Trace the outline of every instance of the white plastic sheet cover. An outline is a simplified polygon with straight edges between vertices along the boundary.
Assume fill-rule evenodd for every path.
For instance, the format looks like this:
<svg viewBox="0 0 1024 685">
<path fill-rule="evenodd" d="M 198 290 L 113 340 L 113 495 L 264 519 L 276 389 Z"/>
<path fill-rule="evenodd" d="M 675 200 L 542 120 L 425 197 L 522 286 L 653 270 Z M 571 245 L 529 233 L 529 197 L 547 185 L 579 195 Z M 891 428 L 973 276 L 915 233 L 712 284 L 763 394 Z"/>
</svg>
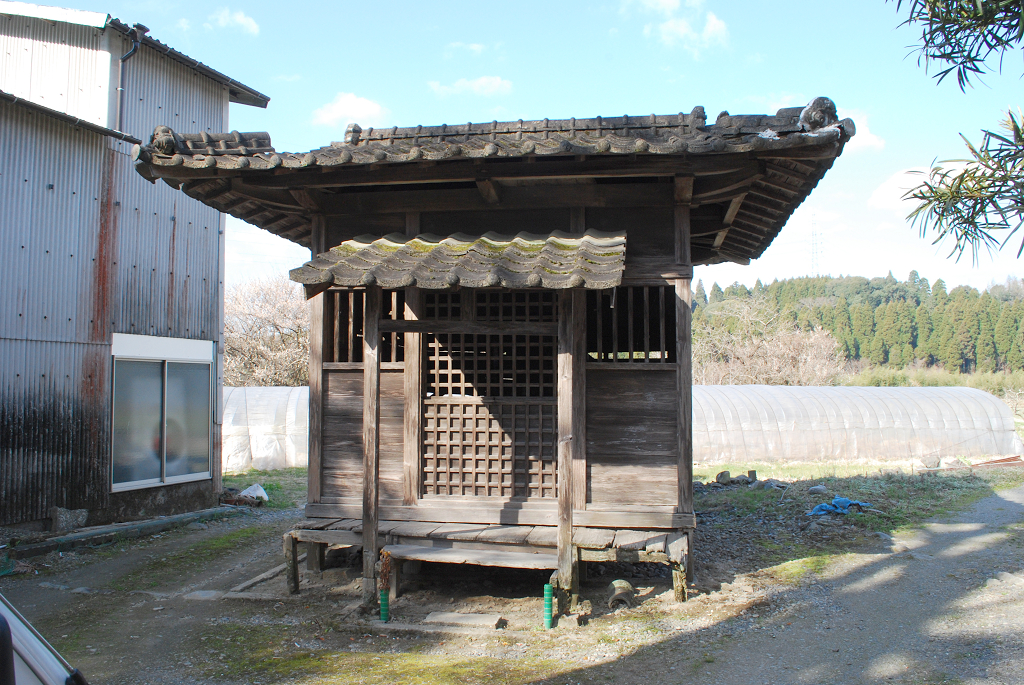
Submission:
<svg viewBox="0 0 1024 685">
<path fill-rule="evenodd" d="M 693 391 L 694 462 L 701 463 L 843 460 L 900 461 L 922 459 L 1016 455 L 1024 451 L 1020 437 L 1015 433 L 1013 414 L 1004 402 L 984 391 L 963 387 L 893 388 L 863 387 L 805 387 L 750 385 L 718 386 L 694 386 Z"/>
<path fill-rule="evenodd" d="M 308 423 L 309 387 L 224 387 L 223 450 L 223 472 L 235 473 L 250 469 L 271 470 L 292 467 L 305 467 L 308 463 Z"/>
</svg>

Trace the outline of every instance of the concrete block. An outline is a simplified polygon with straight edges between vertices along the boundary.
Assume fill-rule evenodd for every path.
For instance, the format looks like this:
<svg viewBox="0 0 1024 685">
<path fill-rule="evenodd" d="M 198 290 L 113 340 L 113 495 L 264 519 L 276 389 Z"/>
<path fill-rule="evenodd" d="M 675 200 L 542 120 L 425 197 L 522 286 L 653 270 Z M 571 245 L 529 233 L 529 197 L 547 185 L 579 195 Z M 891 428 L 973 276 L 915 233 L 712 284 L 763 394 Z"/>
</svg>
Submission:
<svg viewBox="0 0 1024 685">
<path fill-rule="evenodd" d="M 466 614 L 451 612 L 432 612 L 424 619 L 423 623 L 429 623 L 475 627 L 484 627 L 496 629 L 502 628 L 507 625 L 507 621 L 497 614 Z"/>
</svg>

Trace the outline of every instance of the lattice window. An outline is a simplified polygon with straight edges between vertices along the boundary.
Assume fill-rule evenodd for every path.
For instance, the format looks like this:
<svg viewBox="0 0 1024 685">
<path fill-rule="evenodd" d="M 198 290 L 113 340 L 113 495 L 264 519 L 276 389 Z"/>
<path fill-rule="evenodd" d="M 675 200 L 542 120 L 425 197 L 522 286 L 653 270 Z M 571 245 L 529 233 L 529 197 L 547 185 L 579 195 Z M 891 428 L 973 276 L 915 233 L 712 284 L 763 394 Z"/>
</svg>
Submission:
<svg viewBox="0 0 1024 685">
<path fill-rule="evenodd" d="M 557 438 L 556 407 L 553 403 L 536 404 L 504 403 L 489 405 L 481 403 L 435 402 L 424 405 L 424 471 L 423 486 L 425 495 L 494 496 L 528 498 L 557 498 L 557 470 L 556 447 Z"/>
<path fill-rule="evenodd" d="M 556 498 L 556 365 L 556 335 L 516 334 L 515 324 L 557 322 L 556 292 L 483 290 L 458 293 L 431 293 L 424 296 L 424 319 L 467 321 L 474 333 L 423 333 L 424 372 L 427 386 L 424 404 L 423 495 L 460 495 L 529 498 Z"/>
<path fill-rule="evenodd" d="M 587 354 L 590 361 L 613 363 L 674 363 L 676 359 L 676 294 L 673 286 L 628 286 L 605 290 L 587 292 Z"/>
<path fill-rule="evenodd" d="M 333 331 L 329 325 L 325 333 L 324 350 L 324 362 L 363 362 L 363 343 L 365 290 L 349 289 L 345 290 L 331 290 L 326 293 L 325 320 L 333 322 Z M 381 333 L 380 362 L 404 362 L 404 334 L 397 332 Z M 382 320 L 404 320 L 405 294 L 403 290 L 384 290 L 382 294 Z"/>
<path fill-rule="evenodd" d="M 425 338 L 426 368 L 430 397 L 512 397 L 555 398 L 555 376 L 556 342 L 553 336 L 500 334 L 426 334 Z"/>
<path fill-rule="evenodd" d="M 440 320 L 460 320 L 462 316 L 462 293 L 439 293 L 425 292 L 423 296 L 423 319 Z"/>
<path fill-rule="evenodd" d="M 503 291 L 483 290 L 475 293 L 475 316 L 477 321 L 500 322 L 557 322 L 556 293 L 549 291 Z"/>
</svg>

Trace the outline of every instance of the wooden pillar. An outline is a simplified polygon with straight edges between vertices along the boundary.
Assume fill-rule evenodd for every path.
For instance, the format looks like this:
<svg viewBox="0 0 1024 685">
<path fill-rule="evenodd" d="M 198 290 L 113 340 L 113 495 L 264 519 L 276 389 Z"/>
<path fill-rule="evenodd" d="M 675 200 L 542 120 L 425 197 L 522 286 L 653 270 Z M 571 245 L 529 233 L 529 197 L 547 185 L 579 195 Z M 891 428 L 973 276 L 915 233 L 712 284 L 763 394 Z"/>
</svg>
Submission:
<svg viewBox="0 0 1024 685">
<path fill-rule="evenodd" d="M 310 320 L 309 339 L 310 347 L 308 372 L 309 386 L 309 417 L 307 495 L 307 503 L 319 503 L 321 499 L 322 432 L 323 400 L 322 393 L 323 369 L 324 328 L 327 323 L 324 318 L 327 294 L 321 293 L 308 300 Z M 315 214 L 312 219 L 311 238 L 311 253 L 313 258 L 326 250 L 326 222 L 323 215 Z"/>
<path fill-rule="evenodd" d="M 677 321 L 677 391 L 679 399 L 678 430 L 678 507 L 681 512 L 693 512 L 692 475 L 692 359 L 691 328 L 692 304 L 691 279 L 677 279 L 675 284 Z M 692 266 L 690 237 L 691 222 L 689 201 L 692 196 L 692 179 L 676 177 L 675 233 L 677 262 L 681 265 Z"/>
<path fill-rule="evenodd" d="M 421 490 L 422 468 L 421 461 L 422 441 L 423 385 L 423 359 L 421 345 L 421 332 L 404 332 L 404 432 L 403 503 L 408 506 L 417 505 Z M 405 288 L 405 320 L 418 320 L 420 314 L 421 292 L 419 288 Z"/>
<path fill-rule="evenodd" d="M 572 475 L 573 481 L 572 500 L 574 509 L 582 510 L 586 508 L 587 489 L 586 421 L 586 381 L 585 362 L 587 358 L 586 349 L 586 290 L 576 288 L 572 293 L 572 400 Z"/>
<path fill-rule="evenodd" d="M 408 506 L 416 505 L 420 496 L 422 472 L 421 459 L 422 442 L 423 380 L 421 332 L 404 332 L 404 454 L 403 477 L 403 503 Z M 421 293 L 420 288 L 406 288 L 404 318 L 408 321 L 418 320 L 420 315 Z M 420 233 L 420 214 L 416 212 L 406 212 L 406 236 L 412 238 Z"/>
<path fill-rule="evenodd" d="M 369 286 L 366 290 L 364 317 L 363 361 L 364 369 L 363 408 L 363 493 L 362 516 L 363 558 L 363 604 L 374 604 L 376 599 L 376 563 L 379 555 L 378 542 L 378 506 L 379 502 L 378 481 L 379 470 L 380 362 L 379 353 L 380 341 L 379 324 L 381 313 L 382 292 L 378 286 Z"/>
<path fill-rule="evenodd" d="M 557 534 L 558 582 L 560 590 L 560 611 L 564 611 L 565 593 L 578 594 L 578 588 L 574 586 L 575 572 L 575 556 L 572 542 L 573 504 L 573 477 L 572 473 L 573 459 L 574 428 L 573 359 L 574 346 L 573 341 L 573 291 L 563 289 L 559 292 L 558 309 L 557 376 L 557 416 L 558 428 L 557 461 L 558 527 Z"/>
</svg>

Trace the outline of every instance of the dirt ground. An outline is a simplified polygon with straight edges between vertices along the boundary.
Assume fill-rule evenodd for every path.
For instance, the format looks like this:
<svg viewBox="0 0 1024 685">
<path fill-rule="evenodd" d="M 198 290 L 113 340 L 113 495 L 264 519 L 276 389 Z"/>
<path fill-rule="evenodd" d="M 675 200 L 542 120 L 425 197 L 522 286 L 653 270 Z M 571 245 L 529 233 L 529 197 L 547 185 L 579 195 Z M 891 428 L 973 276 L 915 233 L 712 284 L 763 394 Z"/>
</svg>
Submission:
<svg viewBox="0 0 1024 685">
<path fill-rule="evenodd" d="M 392 607 L 393 623 L 384 625 L 358 612 L 358 567 L 342 565 L 317 577 L 304 571 L 302 594 L 289 596 L 281 575 L 231 596 L 222 593 L 282 563 L 281 534 L 301 517 L 301 508 L 252 510 L 235 517 L 96 549 L 37 558 L 30 573 L 0 578 L 0 589 L 92 683 L 699 683 L 1024 683 L 1024 486 L 996 490 L 978 478 L 937 481 L 903 476 L 871 479 L 810 479 L 794 482 L 790 490 L 752 491 L 742 486 L 697 495 L 699 522 L 697 596 L 684 604 L 674 604 L 667 571 L 656 565 L 592 564 L 582 593 L 594 609 L 586 625 L 543 630 L 541 590 L 547 573 L 425 564 Z M 872 492 L 887 515 L 835 516 L 812 526 L 801 512 L 816 500 L 805 489 L 816 482 L 849 496 Z M 420 623 L 429 611 L 498 613 L 509 622 L 504 630 L 430 628 Z M 621 577 L 638 590 L 639 607 L 611 613 L 606 606 L 608 583 Z M 916 527 L 914 515 L 948 512 Z"/>
</svg>

